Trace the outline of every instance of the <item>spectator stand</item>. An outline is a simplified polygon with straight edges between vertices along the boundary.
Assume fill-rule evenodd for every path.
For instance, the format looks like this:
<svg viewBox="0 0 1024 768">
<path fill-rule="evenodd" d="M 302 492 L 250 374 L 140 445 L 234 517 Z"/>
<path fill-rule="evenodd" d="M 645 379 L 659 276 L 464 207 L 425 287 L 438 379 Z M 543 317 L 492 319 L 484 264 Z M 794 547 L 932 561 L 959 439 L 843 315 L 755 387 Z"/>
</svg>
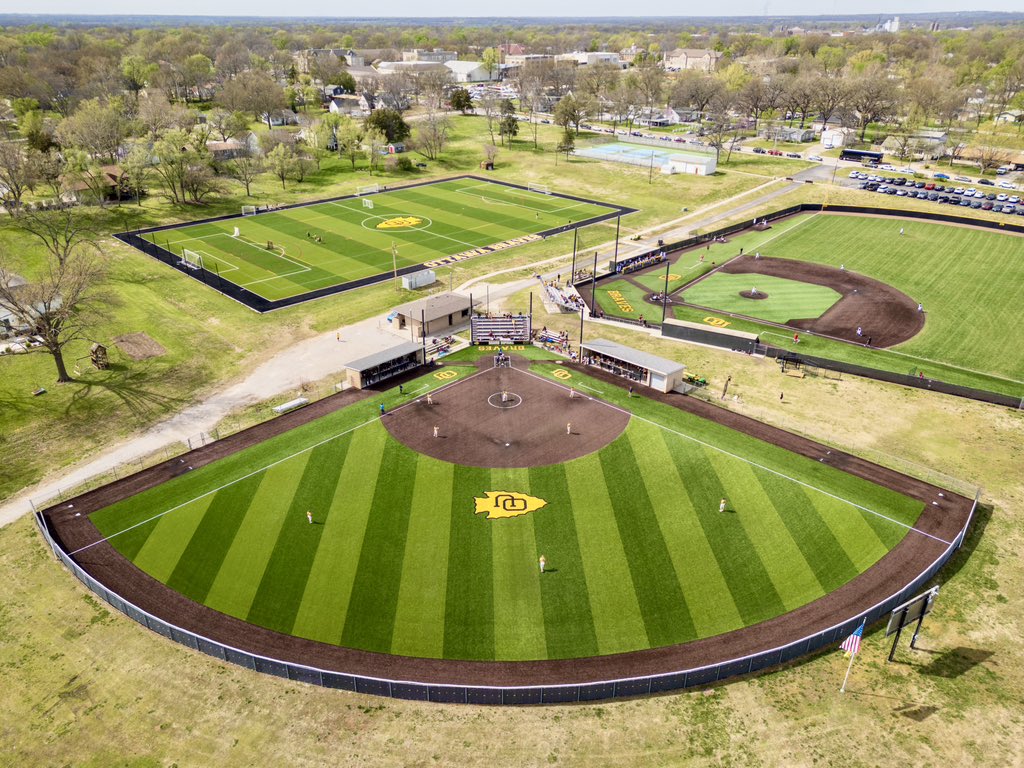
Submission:
<svg viewBox="0 0 1024 768">
<path fill-rule="evenodd" d="M 656 356 L 609 340 L 597 339 L 582 343 L 581 349 L 582 363 L 592 365 L 634 382 L 665 393 L 672 391 L 685 381 L 683 364 Z"/>
<path fill-rule="evenodd" d="M 474 315 L 471 319 L 471 343 L 476 344 L 529 344 L 531 337 L 531 321 L 529 315 L 517 314 L 505 314 L 501 315 Z"/>
<path fill-rule="evenodd" d="M 585 303 L 576 290 L 571 284 L 563 287 L 556 281 L 545 281 L 538 275 L 543 290 L 542 299 L 546 309 L 550 312 L 579 312 Z"/>
</svg>

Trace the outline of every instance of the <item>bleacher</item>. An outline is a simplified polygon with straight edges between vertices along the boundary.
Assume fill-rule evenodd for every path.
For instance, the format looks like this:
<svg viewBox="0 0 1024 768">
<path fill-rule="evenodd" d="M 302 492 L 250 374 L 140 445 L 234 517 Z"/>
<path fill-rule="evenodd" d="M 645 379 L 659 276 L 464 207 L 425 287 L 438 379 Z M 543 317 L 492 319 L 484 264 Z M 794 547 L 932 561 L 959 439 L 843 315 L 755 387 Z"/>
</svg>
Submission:
<svg viewBox="0 0 1024 768">
<path fill-rule="evenodd" d="M 471 324 L 472 344 L 520 344 L 529 343 L 531 335 L 530 317 L 525 315 L 504 316 L 472 316 Z"/>
<path fill-rule="evenodd" d="M 546 282 L 541 278 L 538 277 L 544 289 L 546 300 L 563 310 L 578 312 L 584 304 L 581 298 L 577 295 L 568 291 L 567 289 L 563 289 L 553 282 Z"/>
</svg>

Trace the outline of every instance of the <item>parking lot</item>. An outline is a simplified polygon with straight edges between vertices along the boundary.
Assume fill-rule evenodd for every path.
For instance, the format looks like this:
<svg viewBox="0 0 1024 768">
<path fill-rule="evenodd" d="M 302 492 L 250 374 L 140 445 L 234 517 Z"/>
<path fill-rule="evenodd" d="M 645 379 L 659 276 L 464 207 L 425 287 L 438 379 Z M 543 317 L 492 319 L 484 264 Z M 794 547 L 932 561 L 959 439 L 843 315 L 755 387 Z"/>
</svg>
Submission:
<svg viewBox="0 0 1024 768">
<path fill-rule="evenodd" d="M 865 170 L 853 169 L 848 174 L 849 183 L 861 189 L 878 193 L 903 197 L 911 197 L 937 203 L 1006 214 L 1024 216 L 1024 205 L 1013 184 L 1007 181 L 994 182 L 984 178 L 973 184 L 969 177 L 951 177 L 946 174 L 938 173 L 930 180 L 881 175 Z"/>
</svg>

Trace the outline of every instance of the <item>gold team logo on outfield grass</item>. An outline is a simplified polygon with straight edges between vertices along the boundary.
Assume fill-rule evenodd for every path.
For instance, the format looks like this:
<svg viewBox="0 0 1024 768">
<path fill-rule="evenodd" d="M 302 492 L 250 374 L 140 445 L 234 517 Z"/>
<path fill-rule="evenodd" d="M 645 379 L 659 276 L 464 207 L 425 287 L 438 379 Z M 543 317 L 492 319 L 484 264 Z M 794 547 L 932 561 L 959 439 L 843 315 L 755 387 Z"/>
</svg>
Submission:
<svg viewBox="0 0 1024 768">
<path fill-rule="evenodd" d="M 412 216 L 404 216 L 387 219 L 377 224 L 375 228 L 382 229 L 391 229 L 413 227 L 423 224 L 422 219 Z"/>
<path fill-rule="evenodd" d="M 517 492 L 499 491 L 489 491 L 483 498 L 479 497 L 474 498 L 476 506 L 475 513 L 479 514 L 486 513 L 487 519 L 496 519 L 514 517 L 530 513 L 547 505 L 545 500 Z"/>
</svg>

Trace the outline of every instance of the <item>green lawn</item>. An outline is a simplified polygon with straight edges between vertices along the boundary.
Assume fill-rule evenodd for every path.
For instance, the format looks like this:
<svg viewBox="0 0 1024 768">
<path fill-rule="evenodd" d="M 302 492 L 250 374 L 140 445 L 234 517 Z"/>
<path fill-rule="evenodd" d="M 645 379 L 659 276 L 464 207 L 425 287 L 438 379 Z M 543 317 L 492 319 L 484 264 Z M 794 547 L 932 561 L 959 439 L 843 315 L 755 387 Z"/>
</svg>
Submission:
<svg viewBox="0 0 1024 768">
<path fill-rule="evenodd" d="M 733 274 L 718 271 L 680 294 L 680 298 L 689 303 L 753 317 L 773 322 L 785 323 L 792 320 L 818 318 L 841 298 L 841 294 L 827 287 L 767 275 Z M 740 292 L 754 289 L 768 298 L 752 299 L 741 296 Z"/>
<path fill-rule="evenodd" d="M 148 574 L 211 608 L 271 629 L 332 644 L 420 657 L 492 660 L 550 659 L 631 651 L 716 635 L 790 611 L 831 591 L 872 565 L 901 540 L 922 510 L 919 502 L 708 422 L 574 373 L 574 383 L 635 414 L 623 435 L 598 452 L 561 465 L 521 469 L 492 469 L 458 466 L 416 453 L 393 439 L 376 418 L 378 401 L 393 405 L 403 400 L 395 390 L 355 405 L 92 515 L 94 522 L 118 550 Z M 495 489 L 520 491 L 547 500 L 547 506 L 531 514 L 494 521 L 474 514 L 473 498 Z M 554 571 L 541 578 L 536 563 L 542 552 Z M 717 501 L 728 497 L 731 511 L 721 515 Z M 308 509 L 316 510 L 317 526 L 306 523 Z"/>
<path fill-rule="evenodd" d="M 583 222 L 614 212 L 614 208 L 470 178 L 458 178 L 422 186 L 383 192 L 358 198 L 329 201 L 241 218 L 179 227 L 143 235 L 143 237 L 195 262 L 197 253 L 205 269 L 270 301 L 278 300 L 418 264 L 528 236 L 523 243 L 541 239 L 535 233 Z"/>
</svg>

